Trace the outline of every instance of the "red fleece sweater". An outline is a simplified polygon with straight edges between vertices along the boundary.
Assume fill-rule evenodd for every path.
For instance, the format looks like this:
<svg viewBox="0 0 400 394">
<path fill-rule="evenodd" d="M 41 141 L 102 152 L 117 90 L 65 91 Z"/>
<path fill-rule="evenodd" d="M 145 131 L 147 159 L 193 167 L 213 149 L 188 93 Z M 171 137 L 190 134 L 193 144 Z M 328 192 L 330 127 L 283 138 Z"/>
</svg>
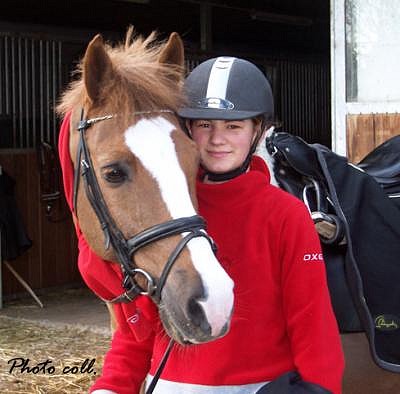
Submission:
<svg viewBox="0 0 400 394">
<path fill-rule="evenodd" d="M 326 282 L 326 274 L 318 237 L 308 211 L 300 201 L 270 184 L 268 169 L 260 158 L 254 157 L 250 171 L 228 182 L 220 184 L 197 184 L 200 214 L 207 219 L 209 233 L 218 244 L 218 259 L 235 283 L 235 302 L 231 328 L 226 336 L 211 343 L 187 347 L 183 351 L 178 345 L 173 349 L 162 375 L 163 380 L 214 386 L 247 384 L 272 380 L 284 372 L 296 369 L 305 380 L 319 384 L 335 393 L 340 393 L 344 362 L 337 325 L 332 310 Z M 155 305 L 142 295 L 133 303 L 115 306 L 119 327 L 113 338 L 111 348 L 106 356 L 102 375 L 91 389 L 109 389 L 121 394 L 136 393 L 149 370 L 153 375 L 167 346 L 167 339 L 160 325 Z M 122 292 L 120 271 L 117 265 L 106 262 L 94 255 L 77 227 L 79 242 L 79 268 L 88 286 L 102 298 L 108 299 Z M 68 150 L 69 120 L 67 116 L 61 130 L 59 147 L 64 179 L 65 192 L 70 205 L 72 200 L 73 174 Z"/>
</svg>

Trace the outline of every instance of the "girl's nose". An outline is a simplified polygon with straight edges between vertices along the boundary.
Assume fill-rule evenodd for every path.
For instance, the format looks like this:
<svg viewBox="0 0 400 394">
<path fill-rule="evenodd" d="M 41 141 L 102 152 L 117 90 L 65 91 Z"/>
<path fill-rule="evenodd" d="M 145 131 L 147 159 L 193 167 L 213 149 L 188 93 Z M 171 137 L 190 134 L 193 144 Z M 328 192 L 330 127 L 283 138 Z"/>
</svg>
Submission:
<svg viewBox="0 0 400 394">
<path fill-rule="evenodd" d="M 219 125 L 213 125 L 210 134 L 210 142 L 212 142 L 214 144 L 220 144 L 224 142 L 224 128 Z"/>
</svg>

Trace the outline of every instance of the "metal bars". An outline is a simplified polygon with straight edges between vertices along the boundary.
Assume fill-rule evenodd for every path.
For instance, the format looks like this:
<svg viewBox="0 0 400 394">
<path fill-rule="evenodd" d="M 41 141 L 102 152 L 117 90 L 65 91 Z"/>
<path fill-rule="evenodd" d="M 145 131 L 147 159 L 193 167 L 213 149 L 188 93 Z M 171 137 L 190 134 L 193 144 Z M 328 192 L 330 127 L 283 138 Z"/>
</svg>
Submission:
<svg viewBox="0 0 400 394">
<path fill-rule="evenodd" d="M 280 94 L 281 100 L 280 105 L 281 113 L 280 115 L 283 122 L 283 129 L 301 137 L 310 143 L 317 142 L 330 146 L 330 111 L 329 70 L 327 65 L 322 63 L 313 63 L 286 61 L 279 61 L 280 81 Z"/>
<path fill-rule="evenodd" d="M 0 148 L 35 148 L 40 141 L 46 141 L 53 145 L 56 143 L 58 128 L 56 116 L 54 110 L 62 85 L 61 79 L 62 41 L 47 40 L 16 35 L 0 35 Z"/>
<path fill-rule="evenodd" d="M 69 77 L 69 71 L 72 66 L 71 53 L 77 49 L 72 44 L 57 39 L 23 36 L 17 33 L 0 33 L 0 148 L 35 148 L 42 139 L 52 145 L 57 144 L 58 124 L 54 109 L 62 88 Z M 330 97 L 329 68 L 327 64 L 286 60 L 276 60 L 274 64 L 279 82 L 273 86 L 279 100 L 276 104 L 279 116 L 285 130 L 300 136 L 309 142 L 320 142 L 330 147 Z M 186 68 L 187 72 L 194 68 L 202 59 L 193 56 L 186 59 Z"/>
</svg>

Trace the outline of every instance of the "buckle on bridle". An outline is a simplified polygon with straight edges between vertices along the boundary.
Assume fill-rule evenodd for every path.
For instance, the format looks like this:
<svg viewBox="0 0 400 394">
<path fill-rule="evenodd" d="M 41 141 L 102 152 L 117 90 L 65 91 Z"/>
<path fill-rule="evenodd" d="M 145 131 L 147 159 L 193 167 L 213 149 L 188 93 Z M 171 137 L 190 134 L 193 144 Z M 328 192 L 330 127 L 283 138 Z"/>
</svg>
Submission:
<svg viewBox="0 0 400 394">
<path fill-rule="evenodd" d="M 141 290 L 139 294 L 144 295 L 152 296 L 156 291 L 157 287 L 154 282 L 154 280 L 149 273 L 139 268 L 134 268 L 132 271 L 132 275 L 129 279 L 133 279 L 139 274 L 141 275 L 146 279 L 147 283 L 147 290 Z M 140 287 L 137 283 L 136 281 L 136 286 Z M 124 281 L 124 288 L 125 286 L 125 279 Z"/>
</svg>

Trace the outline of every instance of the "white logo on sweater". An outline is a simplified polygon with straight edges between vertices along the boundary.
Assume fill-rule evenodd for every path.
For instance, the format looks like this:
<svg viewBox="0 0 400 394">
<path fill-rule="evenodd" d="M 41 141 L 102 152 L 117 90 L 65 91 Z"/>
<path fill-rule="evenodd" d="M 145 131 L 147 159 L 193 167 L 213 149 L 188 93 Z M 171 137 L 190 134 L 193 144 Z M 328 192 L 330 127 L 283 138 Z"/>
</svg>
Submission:
<svg viewBox="0 0 400 394">
<path fill-rule="evenodd" d="M 139 315 L 140 314 L 136 313 L 135 314 L 128 318 L 127 320 L 129 323 L 136 324 L 139 320 Z"/>
<path fill-rule="evenodd" d="M 303 257 L 303 261 L 309 262 L 310 261 L 323 261 L 323 257 L 322 253 L 310 253 L 312 254 L 306 253 Z"/>
</svg>

